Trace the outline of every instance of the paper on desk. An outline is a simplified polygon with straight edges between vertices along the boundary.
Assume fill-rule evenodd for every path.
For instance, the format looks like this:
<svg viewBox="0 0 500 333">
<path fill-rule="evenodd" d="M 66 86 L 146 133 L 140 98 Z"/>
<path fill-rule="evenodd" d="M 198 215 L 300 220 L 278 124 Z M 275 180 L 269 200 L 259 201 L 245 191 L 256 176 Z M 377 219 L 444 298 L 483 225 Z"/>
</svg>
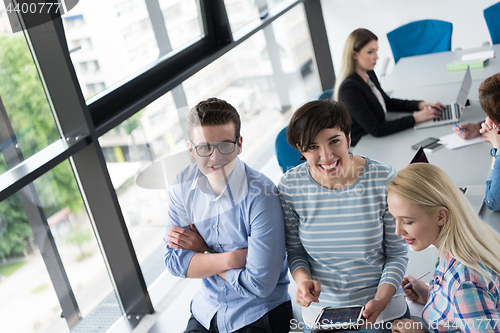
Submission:
<svg viewBox="0 0 500 333">
<path fill-rule="evenodd" d="M 439 140 L 440 143 L 444 144 L 446 148 L 451 149 L 449 150 L 467 146 L 483 142 L 483 140 L 479 137 L 478 137 L 471 139 L 465 140 L 461 138 L 455 133 L 451 133 L 451 134 L 444 136 L 440 137 Z"/>
<path fill-rule="evenodd" d="M 483 61 L 487 59 L 494 58 L 494 51 L 492 50 L 487 50 L 489 51 L 485 51 L 472 53 L 462 55 L 461 60 L 464 61 L 473 61 L 477 60 L 479 61 Z"/>
<path fill-rule="evenodd" d="M 410 301 L 407 300 L 408 307 L 410 311 L 411 316 L 414 317 L 421 319 L 422 313 L 423 313 L 424 305 L 420 304 L 416 302 Z"/>
</svg>

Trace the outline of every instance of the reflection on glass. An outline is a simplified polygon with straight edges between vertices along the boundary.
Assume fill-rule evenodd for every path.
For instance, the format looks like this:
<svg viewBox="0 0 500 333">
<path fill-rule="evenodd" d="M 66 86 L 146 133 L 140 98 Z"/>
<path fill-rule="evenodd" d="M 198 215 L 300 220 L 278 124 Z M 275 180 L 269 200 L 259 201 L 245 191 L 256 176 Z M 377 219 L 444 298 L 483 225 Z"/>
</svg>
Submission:
<svg viewBox="0 0 500 333">
<path fill-rule="evenodd" d="M 54 119 L 30 51 L 22 33 L 10 33 L 0 35 L 0 97 L 3 107 L 0 106 L 0 121 L 3 132 L 0 136 L 0 150 L 4 150 L 14 146 L 19 147 L 25 159 L 40 151 L 60 138 L 55 123 Z M 10 157 L 6 157 L 7 163 L 0 166 L 0 173 L 13 167 L 17 162 Z M 0 13 L 5 3 L 0 2 Z M 0 30 L 5 22 L 0 20 Z"/>
<path fill-rule="evenodd" d="M 69 162 L 65 161 L 46 174 L 37 179 L 34 184 L 44 214 L 32 213 L 28 217 L 25 213 L 18 194 L 12 196 L 0 203 L 0 298 L 0 313 L 2 313 L 2 331 L 9 332 L 38 333 L 64 333 L 69 331 L 68 325 L 65 319 L 61 317 L 61 307 L 50 277 L 47 267 L 35 240 L 28 219 L 45 218 L 52 234 L 72 291 L 75 296 L 78 307 L 83 318 L 74 326 L 85 325 L 89 327 L 99 327 L 107 329 L 120 318 L 122 312 L 115 294 L 90 222 L 86 212 L 75 180 Z M 106 302 L 106 312 L 94 310 L 100 308 Z M 95 311 L 106 317 L 97 318 Z M 49 242 L 49 238 L 41 236 L 44 242 Z"/>
<path fill-rule="evenodd" d="M 203 36 L 204 34 L 202 26 L 202 21 L 199 0 L 159 0 L 165 23 L 170 41 L 171 47 L 174 51 L 183 45 Z"/>
<path fill-rule="evenodd" d="M 72 61 L 84 96 L 87 99 L 99 93 L 157 60 L 165 50 L 177 50 L 187 43 L 203 36 L 200 11 L 199 0 L 125 0 L 111 1 L 87 0 L 81 2 L 69 13 L 63 17 L 63 23 Z M 163 37 L 165 29 L 168 33 L 169 41 L 157 39 L 156 34 Z M 149 16 L 152 11 L 155 15 Z M 162 11 L 160 16 L 157 11 Z"/>
<path fill-rule="evenodd" d="M 0 175 L 6 171 L 8 170 L 7 166 L 5 162 L 5 160 L 2 154 L 0 154 Z"/>
<path fill-rule="evenodd" d="M 163 96 L 101 137 L 99 141 L 104 153 L 112 182 L 117 192 L 118 198 L 137 257 L 143 269 L 143 275 L 149 287 L 165 269 L 163 261 L 163 245 L 162 238 L 167 215 L 168 195 L 165 189 L 165 182 L 161 180 L 162 172 L 147 179 L 154 186 L 138 186 L 137 177 L 156 161 L 160 161 L 164 158 L 186 150 L 186 142 L 179 120 L 179 116 L 171 92 Z"/>
<path fill-rule="evenodd" d="M 259 17 L 259 12 L 255 0 L 224 0 L 225 5 L 230 24 L 231 29 L 233 32 L 237 30 L 249 22 Z"/>
<path fill-rule="evenodd" d="M 5 2 L 1 2 L 0 5 L 0 34 L 11 34 L 12 32 L 12 27 L 9 20 L 7 11 L 5 9 Z"/>
<path fill-rule="evenodd" d="M 34 243 L 33 235 L 17 193 L 0 203 L 0 281 L 0 312 L 2 316 L 2 331 L 9 332 L 20 332 L 33 333 L 44 332 L 53 325 L 65 325 L 65 321 L 60 316 L 61 311 L 57 297 L 39 251 Z M 56 333 L 69 331 L 67 327 L 63 330 L 53 331 Z"/>
<path fill-rule="evenodd" d="M 321 91 L 320 81 L 315 62 L 315 57 L 313 49 L 304 9 L 304 5 L 300 4 L 289 11 L 283 18 L 276 21 L 272 24 L 277 42 L 280 50 L 280 57 L 284 72 L 293 79 L 289 89 L 295 89 L 290 93 L 292 104 L 296 104 L 293 99 L 297 97 L 297 101 L 300 100 L 306 101 L 317 97 Z"/>
<path fill-rule="evenodd" d="M 274 145 L 274 140 L 277 134 L 285 125 L 289 113 L 281 114 L 283 99 L 288 99 L 292 111 L 304 103 L 317 97 L 321 91 L 319 79 L 314 61 L 314 54 L 302 4 L 294 8 L 272 24 L 276 45 L 268 45 L 263 31 L 259 32 L 222 57 L 200 71 L 183 83 L 189 105 L 194 106 L 200 100 L 214 96 L 228 101 L 239 111 L 242 119 L 241 129 L 244 142 L 241 158 L 251 166 L 264 172 L 273 179 L 279 179 L 280 174 L 276 175 L 272 169 L 267 170 L 270 154 L 262 154 L 262 151 L 273 152 L 269 147 Z M 271 63 L 269 50 L 278 50 L 283 77 L 277 75 Z M 261 124 L 273 124 L 264 130 Z"/>
<path fill-rule="evenodd" d="M 285 0 L 267 0 L 268 5 L 270 8 L 284 1 Z"/>
<path fill-rule="evenodd" d="M 116 322 L 122 314 L 121 309 L 115 294 L 100 248 L 96 239 L 92 225 L 87 214 L 72 170 L 68 161 L 64 161 L 49 172 L 36 180 L 34 183 L 40 198 L 45 216 L 53 236 L 83 319 L 77 325 L 87 324 L 91 322 L 107 322 L 102 318 L 95 318 L 95 316 L 88 316 L 96 309 L 102 308 L 105 302 L 108 309 L 107 320 L 109 326 Z"/>
<path fill-rule="evenodd" d="M 188 108 L 177 108 L 172 93 L 168 93 L 100 138 L 99 142 L 105 153 L 108 168 L 144 276 L 152 298 L 158 297 L 154 282 L 168 278 L 171 286 L 178 280 L 166 272 L 163 256 L 163 238 L 168 212 L 168 187 L 177 173 L 191 162 L 187 149 L 183 127 L 188 110 L 202 100 L 213 96 L 229 101 L 239 112 L 242 120 L 243 152 L 240 156 L 246 163 L 262 172 L 277 182 L 282 174 L 274 155 L 274 141 L 278 133 L 285 125 L 293 110 L 320 94 L 320 86 L 304 15 L 303 7 L 299 6 L 281 17 L 273 25 L 277 45 L 271 47 L 267 43 L 264 32 L 259 32 L 182 83 L 181 91 L 186 95 Z M 166 311 L 172 320 L 169 325 L 184 330 L 189 316 L 189 302 L 200 285 L 196 279 L 188 279 L 175 291 L 183 294 Z M 283 76 L 278 78 L 271 63 L 269 51 L 277 49 Z M 291 109 L 282 110 L 282 93 L 288 98 Z"/>
</svg>

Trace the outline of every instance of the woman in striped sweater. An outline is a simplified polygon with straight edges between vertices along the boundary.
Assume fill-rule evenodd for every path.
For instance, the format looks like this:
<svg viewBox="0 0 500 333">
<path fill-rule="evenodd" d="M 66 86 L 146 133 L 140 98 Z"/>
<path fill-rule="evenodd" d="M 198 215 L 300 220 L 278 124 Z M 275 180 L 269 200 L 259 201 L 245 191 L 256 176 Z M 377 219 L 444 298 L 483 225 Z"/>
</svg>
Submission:
<svg viewBox="0 0 500 333">
<path fill-rule="evenodd" d="M 410 317 L 400 285 L 407 267 L 407 246 L 402 238 L 395 234 L 395 221 L 387 209 L 387 195 L 386 186 L 397 173 L 392 167 L 363 156 L 356 156 L 349 152 L 351 119 L 347 108 L 341 103 L 321 100 L 306 103 L 294 113 L 287 130 L 287 137 L 290 144 L 300 150 L 306 162 L 288 171 L 282 178 L 278 187 L 285 220 L 287 253 L 290 270 L 297 285 L 296 300 L 303 308 L 304 332 L 308 332 L 321 309 L 328 306 L 340 307 L 351 305 L 364 305 L 365 332 L 390 332 L 390 325 L 386 322 L 403 317 Z"/>
</svg>

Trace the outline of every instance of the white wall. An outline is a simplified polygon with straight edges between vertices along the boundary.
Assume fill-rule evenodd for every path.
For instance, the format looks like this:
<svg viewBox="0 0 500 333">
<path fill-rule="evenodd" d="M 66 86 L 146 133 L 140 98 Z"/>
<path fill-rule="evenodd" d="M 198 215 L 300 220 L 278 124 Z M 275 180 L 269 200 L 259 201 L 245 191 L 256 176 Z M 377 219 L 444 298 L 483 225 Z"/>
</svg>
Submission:
<svg viewBox="0 0 500 333">
<path fill-rule="evenodd" d="M 321 0 L 322 7 L 331 51 L 336 72 L 340 66 L 343 47 L 346 39 L 350 32 L 357 28 L 367 28 L 377 35 L 379 40 L 379 57 L 381 61 L 385 56 L 390 58 L 389 66 L 387 72 L 389 74 L 394 65 L 392 53 L 386 34 L 396 28 L 412 21 L 427 19 L 437 19 L 453 23 L 452 50 L 458 48 L 467 49 L 480 47 L 484 41 L 492 42 L 483 15 L 484 9 L 498 2 L 498 0 L 377 0 Z"/>
</svg>

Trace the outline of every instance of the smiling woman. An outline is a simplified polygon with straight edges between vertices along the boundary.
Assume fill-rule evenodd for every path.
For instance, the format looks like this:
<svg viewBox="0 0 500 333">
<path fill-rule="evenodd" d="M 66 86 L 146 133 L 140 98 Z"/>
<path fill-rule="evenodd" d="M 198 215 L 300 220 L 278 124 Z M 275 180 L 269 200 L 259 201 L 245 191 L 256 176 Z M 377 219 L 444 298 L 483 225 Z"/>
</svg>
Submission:
<svg viewBox="0 0 500 333">
<path fill-rule="evenodd" d="M 288 171 L 282 178 L 278 187 L 285 220 L 286 244 L 290 271 L 297 284 L 296 302 L 302 306 L 303 323 L 313 323 L 323 307 L 331 306 L 366 305 L 362 316 L 369 322 L 389 321 L 409 315 L 400 285 L 407 263 L 407 250 L 404 240 L 395 234 L 395 221 L 386 208 L 386 186 L 396 173 L 392 167 L 362 156 L 355 156 L 349 153 L 351 121 L 347 108 L 341 103 L 323 100 L 306 103 L 295 112 L 288 127 L 287 136 L 290 144 L 298 148 L 307 162 Z M 362 329 L 361 332 L 391 332 L 386 326 L 385 329 Z"/>
<path fill-rule="evenodd" d="M 404 277 L 402 285 L 412 284 L 404 290 L 408 299 L 425 305 L 422 316 L 427 329 L 434 332 L 449 332 L 451 327 L 454 332 L 486 331 L 491 332 L 500 332 L 497 324 L 500 320 L 498 309 L 500 305 L 500 261 L 496 254 L 500 252 L 500 236 L 495 230 L 480 219 L 466 198 L 445 172 L 433 165 L 425 163 L 415 163 L 408 166 L 399 172 L 387 187 L 389 211 L 393 214 L 396 220 L 396 234 L 401 235 L 414 250 L 421 251 L 433 244 L 440 251 L 433 278 L 429 286 L 411 276 Z M 424 332 L 424 330 L 400 328 L 395 332 Z M 412 327 L 395 323 L 394 327 Z M 405 318 L 404 323 L 412 323 Z"/>
<path fill-rule="evenodd" d="M 396 234 L 401 235 L 406 242 L 416 251 L 420 251 L 425 249 L 430 246 L 435 244 L 441 229 L 448 218 L 448 209 L 441 208 L 434 211 L 428 212 L 417 204 L 391 191 L 388 195 L 388 199 L 389 210 L 396 220 Z"/>
</svg>

